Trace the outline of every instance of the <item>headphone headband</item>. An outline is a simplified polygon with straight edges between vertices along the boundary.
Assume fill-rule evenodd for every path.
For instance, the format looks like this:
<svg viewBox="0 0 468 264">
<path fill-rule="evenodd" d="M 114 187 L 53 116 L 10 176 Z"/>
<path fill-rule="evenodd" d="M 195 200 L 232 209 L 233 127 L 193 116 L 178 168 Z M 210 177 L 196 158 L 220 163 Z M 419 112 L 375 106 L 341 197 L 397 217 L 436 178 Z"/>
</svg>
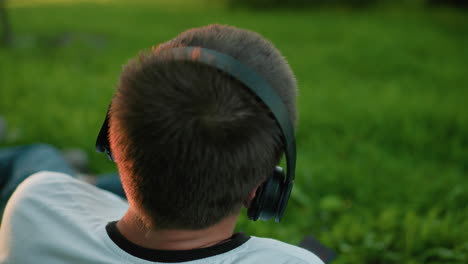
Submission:
<svg viewBox="0 0 468 264">
<path fill-rule="evenodd" d="M 282 133 L 285 146 L 285 152 L 287 169 L 286 174 L 286 182 L 294 182 L 296 159 L 296 149 L 294 129 L 291 120 L 290 115 L 285 105 L 282 100 L 266 81 L 252 69 L 248 67 L 232 57 L 216 51 L 204 48 L 187 46 L 189 47 L 173 48 L 159 51 L 158 56 L 173 55 L 172 60 L 185 60 L 189 59 L 195 61 L 203 63 L 209 66 L 214 67 L 234 77 L 242 83 L 256 95 L 269 109 L 272 113 Z"/>
</svg>

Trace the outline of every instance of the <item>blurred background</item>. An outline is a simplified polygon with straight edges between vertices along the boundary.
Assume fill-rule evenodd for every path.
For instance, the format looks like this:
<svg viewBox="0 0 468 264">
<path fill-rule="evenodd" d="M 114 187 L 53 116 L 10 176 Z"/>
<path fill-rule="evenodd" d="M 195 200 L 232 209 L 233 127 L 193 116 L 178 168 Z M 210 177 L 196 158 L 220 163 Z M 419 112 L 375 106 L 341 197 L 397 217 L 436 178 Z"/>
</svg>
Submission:
<svg viewBox="0 0 468 264">
<path fill-rule="evenodd" d="M 170 39 L 186 29 L 214 23 L 228 24 L 256 31 L 272 41 L 289 61 L 299 81 L 299 125 L 297 131 L 298 157 L 297 179 L 285 218 L 281 224 L 248 222 L 244 216 L 236 229 L 258 236 L 268 236 L 296 244 L 306 235 L 312 235 L 340 254 L 334 263 L 468 263 L 468 62 L 468 0 L 172 0 L 142 1 L 104 0 L 94 1 L 52 0 L 0 0 L 1 45 L 0 50 L 0 115 L 8 124 L 0 138 L 0 147 L 40 142 L 52 144 L 61 148 L 81 148 L 89 156 L 91 173 L 115 172 L 115 166 L 102 155 L 95 153 L 94 144 L 123 65 L 140 50 Z"/>
</svg>

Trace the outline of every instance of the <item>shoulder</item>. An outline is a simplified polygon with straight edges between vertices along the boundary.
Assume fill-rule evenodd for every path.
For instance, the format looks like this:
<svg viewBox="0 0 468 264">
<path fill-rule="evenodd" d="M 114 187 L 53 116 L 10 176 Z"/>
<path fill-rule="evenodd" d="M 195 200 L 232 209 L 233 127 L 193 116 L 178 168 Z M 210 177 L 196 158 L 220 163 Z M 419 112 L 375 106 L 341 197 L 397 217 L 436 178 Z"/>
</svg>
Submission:
<svg viewBox="0 0 468 264">
<path fill-rule="evenodd" d="M 63 199 L 72 202 L 76 202 L 85 197 L 97 197 L 100 199 L 122 202 L 122 199 L 113 194 L 98 188 L 95 186 L 79 180 L 69 175 L 63 173 L 47 171 L 43 171 L 31 175 L 20 184 L 12 195 L 11 200 L 22 203 L 35 202 L 39 201 L 40 202 L 61 203 Z"/>
<path fill-rule="evenodd" d="M 15 211 L 27 209 L 27 210 L 42 211 L 46 207 L 58 207 L 62 208 L 65 203 L 69 209 L 74 208 L 83 197 L 95 195 L 99 197 L 106 196 L 112 197 L 101 190 L 99 190 L 94 186 L 78 180 L 69 175 L 63 173 L 47 171 L 43 171 L 31 175 L 20 184 L 18 186 L 8 202 L 5 213 L 6 214 L 11 210 Z"/>
<path fill-rule="evenodd" d="M 18 186 L 10 198 L 5 209 L 5 215 L 9 215 L 10 212 L 16 212 L 21 210 L 25 207 L 36 206 L 47 201 L 56 199 L 58 194 L 64 193 L 63 189 L 63 185 L 70 181 L 74 181 L 72 177 L 62 173 L 43 171 L 30 176 L 21 183 Z"/>
<path fill-rule="evenodd" d="M 64 212 L 64 216 L 68 216 L 72 213 L 77 213 L 81 214 L 86 213 L 91 210 L 98 211 L 107 208 L 119 209 L 127 206 L 126 202 L 115 195 L 84 182 L 78 180 L 69 175 L 57 172 L 43 171 L 30 176 L 19 185 L 11 197 L 5 210 L 5 218 L 9 216 L 14 217 L 27 217 L 40 216 L 46 218 Z"/>
<path fill-rule="evenodd" d="M 82 249 L 81 253 L 86 252 L 93 252 L 102 247 L 100 239 L 96 234 L 106 223 L 120 218 L 124 213 L 127 207 L 127 203 L 116 196 L 86 183 L 79 181 L 68 175 L 54 172 L 41 172 L 31 176 L 19 185 L 7 204 L 0 229 L 0 264 L 2 260 L 13 263 L 33 263 L 33 261 L 43 263 L 51 263 L 45 260 L 48 256 L 42 252 L 60 252 L 68 249 L 62 245 L 68 245 L 70 241 L 75 241 L 75 247 Z"/>
<path fill-rule="evenodd" d="M 316 264 L 323 264 L 323 261 L 319 259 L 316 255 L 309 251 L 299 247 L 289 244 L 273 239 L 267 238 L 263 238 L 252 236 L 248 243 L 248 251 L 250 251 L 258 257 L 261 257 L 262 262 L 267 263 L 273 263 Z"/>
<path fill-rule="evenodd" d="M 0 262 L 10 260 L 16 260 L 26 256 L 20 252 L 29 251 L 34 252 L 34 248 L 37 248 L 37 241 L 45 237 L 49 237 L 51 230 L 44 230 L 44 227 L 50 228 L 51 218 L 54 218 L 56 211 L 50 201 L 53 201 L 61 191 L 61 182 L 66 180 L 71 177 L 67 175 L 53 172 L 41 172 L 30 176 L 20 184 L 10 198 L 6 206 L 0 228 Z"/>
<path fill-rule="evenodd" d="M 49 188 L 48 185 L 60 185 L 64 183 L 69 182 L 75 180 L 71 176 L 63 173 L 47 171 L 42 171 L 32 175 L 27 178 L 20 184 L 18 186 L 15 192 L 15 195 L 19 195 L 16 193 L 24 194 L 22 193 L 27 192 L 34 191 L 38 189 Z"/>
</svg>

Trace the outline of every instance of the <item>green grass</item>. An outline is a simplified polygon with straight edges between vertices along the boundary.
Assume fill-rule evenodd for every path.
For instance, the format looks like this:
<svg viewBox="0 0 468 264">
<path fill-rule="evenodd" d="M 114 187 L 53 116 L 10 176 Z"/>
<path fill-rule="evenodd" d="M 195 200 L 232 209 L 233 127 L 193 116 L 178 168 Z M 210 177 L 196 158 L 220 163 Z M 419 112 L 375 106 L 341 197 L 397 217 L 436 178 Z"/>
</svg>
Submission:
<svg viewBox="0 0 468 264">
<path fill-rule="evenodd" d="M 212 23 L 230 24 L 260 32 L 274 43 L 288 59 L 299 80 L 299 102 L 300 118 L 297 132 L 298 154 L 297 181 L 285 219 L 281 224 L 248 222 L 243 216 L 237 228 L 251 234 L 276 238 L 292 243 L 298 243 L 304 235 L 311 234 L 341 254 L 335 263 L 468 263 L 468 112 L 466 105 L 468 98 L 468 25 L 466 14 L 453 10 L 316 10 L 255 12 L 202 6 L 181 7 L 179 6 L 113 3 L 97 4 L 53 4 L 12 8 L 10 11 L 16 39 L 13 48 L 0 49 L 0 113 L 9 123 L 9 133 L 4 146 L 37 142 L 45 142 L 61 147 L 81 147 L 90 154 L 93 170 L 104 173 L 115 170 L 114 165 L 94 152 L 94 142 L 123 64 L 140 50 L 169 39 L 185 29 Z"/>
</svg>

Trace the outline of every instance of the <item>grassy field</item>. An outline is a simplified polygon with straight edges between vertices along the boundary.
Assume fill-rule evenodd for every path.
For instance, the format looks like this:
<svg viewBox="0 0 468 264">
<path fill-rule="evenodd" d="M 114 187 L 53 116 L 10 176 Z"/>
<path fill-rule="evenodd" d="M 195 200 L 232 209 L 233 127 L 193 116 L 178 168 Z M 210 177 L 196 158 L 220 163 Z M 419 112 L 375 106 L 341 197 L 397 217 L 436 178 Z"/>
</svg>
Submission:
<svg viewBox="0 0 468 264">
<path fill-rule="evenodd" d="M 300 118 L 297 132 L 298 152 L 297 180 L 286 216 L 283 223 L 254 223 L 242 218 L 237 229 L 258 236 L 268 236 L 297 244 L 304 235 L 311 234 L 339 253 L 336 263 L 468 263 L 468 86 L 468 14 L 452 10 L 335 10 L 268 11 L 226 10 L 222 8 L 199 5 L 126 4 L 103 1 L 99 3 L 16 5 L 19 1 L 13 1 L 10 11 L 15 37 L 13 48 L 0 48 L 0 115 L 5 117 L 9 125 L 7 140 L 0 146 L 45 142 L 64 148 L 77 146 L 89 152 L 94 172 L 107 172 L 115 170 L 114 165 L 94 152 L 94 142 L 123 64 L 140 50 L 169 39 L 185 29 L 215 23 L 229 24 L 258 31 L 273 42 L 288 59 L 299 80 L 299 100 Z"/>
</svg>

